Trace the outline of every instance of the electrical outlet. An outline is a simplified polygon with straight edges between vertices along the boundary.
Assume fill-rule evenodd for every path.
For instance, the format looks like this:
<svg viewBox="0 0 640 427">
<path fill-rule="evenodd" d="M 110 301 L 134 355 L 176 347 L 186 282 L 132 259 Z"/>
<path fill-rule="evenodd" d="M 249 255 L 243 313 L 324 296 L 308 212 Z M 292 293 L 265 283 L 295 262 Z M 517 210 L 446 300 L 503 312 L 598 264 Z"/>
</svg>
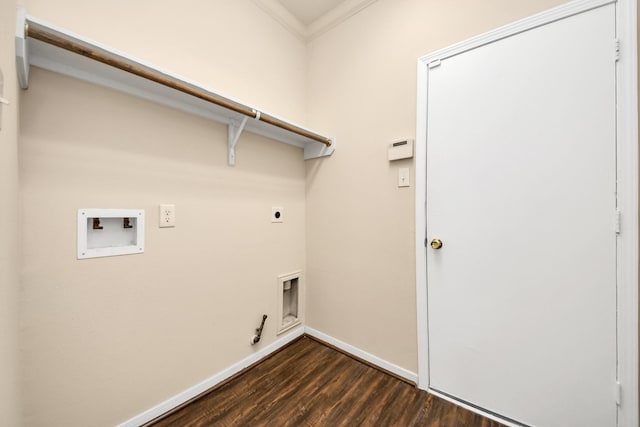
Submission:
<svg viewBox="0 0 640 427">
<path fill-rule="evenodd" d="M 163 228 L 168 227 L 175 227 L 175 204 L 160 204 L 159 207 L 159 227 Z"/>
<path fill-rule="evenodd" d="M 274 223 L 282 223 L 283 221 L 283 208 L 281 207 L 272 207 L 271 222 Z"/>
</svg>

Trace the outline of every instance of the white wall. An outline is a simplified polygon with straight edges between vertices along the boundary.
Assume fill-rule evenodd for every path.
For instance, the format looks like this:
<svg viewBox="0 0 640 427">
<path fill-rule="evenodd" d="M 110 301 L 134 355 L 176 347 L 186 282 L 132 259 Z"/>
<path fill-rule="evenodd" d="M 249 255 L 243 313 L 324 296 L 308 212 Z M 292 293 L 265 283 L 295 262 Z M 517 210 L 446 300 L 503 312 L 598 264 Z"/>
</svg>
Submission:
<svg viewBox="0 0 640 427">
<path fill-rule="evenodd" d="M 20 408 L 18 336 L 18 253 L 19 249 L 18 234 L 18 172 L 17 168 L 18 112 L 17 79 L 15 70 L 14 41 L 16 1 L 12 0 L 0 1 L 0 71 L 4 78 L 4 92 L 3 97 L 9 100 L 10 106 L 0 106 L 2 117 L 0 124 L 0 203 L 3 211 L 3 219 L 0 224 L 0 426 L 20 426 Z"/>
<path fill-rule="evenodd" d="M 226 166 L 226 126 L 33 67 L 29 89 L 21 93 L 20 159 L 21 237 L 21 331 L 25 426 L 109 426 L 125 421 L 230 366 L 276 340 L 277 275 L 305 268 L 305 170 L 301 149 L 244 132 L 239 140 L 236 168 Z M 135 2 L 102 2 L 29 0 L 26 5 L 28 14 L 114 47 L 268 111 L 298 121 L 305 121 L 305 46 L 248 0 L 166 3 L 148 0 Z M 83 260 L 76 260 L 76 213 L 78 208 L 141 208 L 146 210 L 146 245 L 145 254 Z M 173 230 L 157 228 L 159 203 L 176 203 L 177 225 Z M 248 344 L 264 313 L 269 315 L 262 340 L 255 348 Z M 282 224 L 270 223 L 271 206 L 284 206 L 287 220 Z"/>
<path fill-rule="evenodd" d="M 529 0 L 525 1 L 495 0 L 484 1 L 466 0 L 445 1 L 429 0 L 379 0 L 370 7 L 312 42 L 309 47 L 309 126 L 331 130 L 338 140 L 337 150 L 330 161 L 311 161 L 307 163 L 307 237 L 308 325 L 411 371 L 417 372 L 417 349 L 416 338 L 414 189 L 397 187 L 398 167 L 410 167 L 412 183 L 415 175 L 413 160 L 387 162 L 387 146 L 398 138 L 415 137 L 416 79 L 416 61 L 420 56 L 565 2 L 561 0 Z"/>
</svg>

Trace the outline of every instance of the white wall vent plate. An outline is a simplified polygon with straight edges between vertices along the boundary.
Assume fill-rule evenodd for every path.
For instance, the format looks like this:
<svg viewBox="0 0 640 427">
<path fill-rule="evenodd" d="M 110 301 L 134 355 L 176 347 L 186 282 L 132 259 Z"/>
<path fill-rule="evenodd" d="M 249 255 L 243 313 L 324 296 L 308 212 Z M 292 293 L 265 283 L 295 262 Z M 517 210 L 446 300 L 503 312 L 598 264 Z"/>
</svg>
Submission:
<svg viewBox="0 0 640 427">
<path fill-rule="evenodd" d="M 277 301 L 278 325 L 277 335 L 278 335 L 302 323 L 304 316 L 304 291 L 302 281 L 302 271 L 297 271 L 292 273 L 278 276 L 278 285 L 277 289 L 278 293 Z"/>
</svg>

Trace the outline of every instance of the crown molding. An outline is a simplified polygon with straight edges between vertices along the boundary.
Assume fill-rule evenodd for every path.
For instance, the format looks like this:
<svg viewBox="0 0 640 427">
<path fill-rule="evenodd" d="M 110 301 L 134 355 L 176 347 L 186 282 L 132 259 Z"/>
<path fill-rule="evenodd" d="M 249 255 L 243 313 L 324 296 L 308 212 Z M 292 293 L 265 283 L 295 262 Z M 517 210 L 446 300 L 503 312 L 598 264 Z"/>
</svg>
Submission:
<svg viewBox="0 0 640 427">
<path fill-rule="evenodd" d="M 288 10 L 277 0 L 252 0 L 256 5 L 284 27 L 286 29 L 302 41 L 307 42 L 307 27 Z"/>
<path fill-rule="evenodd" d="M 277 0 L 251 0 L 255 4 L 300 40 L 306 43 L 323 34 L 366 8 L 378 0 L 346 0 L 311 23 L 308 26 L 304 24 L 297 18 Z"/>
<path fill-rule="evenodd" d="M 346 0 L 310 24 L 307 28 L 307 41 L 310 41 L 323 34 L 365 9 L 377 1 L 378 0 Z"/>
</svg>

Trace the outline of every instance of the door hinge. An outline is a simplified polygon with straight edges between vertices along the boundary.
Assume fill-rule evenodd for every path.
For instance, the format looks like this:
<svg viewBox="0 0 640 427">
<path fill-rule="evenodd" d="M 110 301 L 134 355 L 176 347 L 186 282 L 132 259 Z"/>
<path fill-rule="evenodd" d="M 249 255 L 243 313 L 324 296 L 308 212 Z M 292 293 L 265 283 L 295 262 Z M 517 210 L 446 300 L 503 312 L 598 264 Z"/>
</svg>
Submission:
<svg viewBox="0 0 640 427">
<path fill-rule="evenodd" d="M 615 389 L 615 397 L 616 403 L 619 407 L 621 404 L 621 397 L 622 391 L 620 382 L 616 382 Z"/>
<path fill-rule="evenodd" d="M 615 220 L 614 218 L 615 224 L 615 232 L 616 234 L 620 234 L 621 230 L 621 213 L 619 209 L 616 209 L 615 216 Z"/>
<path fill-rule="evenodd" d="M 441 65 L 441 61 L 440 59 L 436 59 L 428 64 L 428 68 L 431 69 L 438 67 Z"/>
<path fill-rule="evenodd" d="M 616 62 L 618 62 L 620 58 L 620 43 L 619 39 L 615 39 L 614 42 L 614 57 Z"/>
</svg>

